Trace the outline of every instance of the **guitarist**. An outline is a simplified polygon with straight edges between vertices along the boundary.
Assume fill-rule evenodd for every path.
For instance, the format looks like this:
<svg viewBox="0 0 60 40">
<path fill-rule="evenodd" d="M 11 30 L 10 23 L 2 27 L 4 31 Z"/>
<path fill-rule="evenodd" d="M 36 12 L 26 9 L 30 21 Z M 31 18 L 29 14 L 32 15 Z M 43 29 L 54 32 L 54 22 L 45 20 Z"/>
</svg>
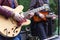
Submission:
<svg viewBox="0 0 60 40">
<path fill-rule="evenodd" d="M 33 18 L 34 16 L 31 18 L 31 25 L 30 23 L 31 31 L 32 36 L 37 36 L 42 40 L 46 39 L 47 38 L 47 34 L 46 36 L 48 29 L 47 31 L 47 27 L 44 21 L 35 22 Z M 35 8 L 37 8 L 43 6 L 43 4 L 48 4 L 49 2 L 49 0 L 31 0 L 30 9 L 28 10 L 31 10 Z M 43 18 L 45 16 L 42 14 L 40 14 L 40 17 Z M 35 15 L 39 16 L 36 14 L 41 12 L 38 12 L 35 14 Z M 41 11 L 46 11 L 44 10 L 40 11 L 43 12 Z M 45 30 L 46 30 L 46 31 L 45 32 Z"/>
<path fill-rule="evenodd" d="M 5 6 L 3 5 L 8 6 L 10 6 L 8 7 L 14 8 L 18 6 L 17 0 L 0 0 L 0 14 L 3 14 L 6 18 L 7 16 L 7 18 L 11 16 L 12 12 L 3 8 L 2 6 Z M 0 35 L 0 40 L 21 40 L 20 36 L 19 34 L 19 38 L 18 36 L 13 38 L 6 38 Z M 8 11 L 8 12 L 7 13 L 7 11 Z M 7 15 L 6 16 L 6 14 L 7 14 Z"/>
<path fill-rule="evenodd" d="M 45 13 L 47 11 L 43 10 L 39 12 L 38 12 L 31 18 L 31 22 L 30 26 L 31 28 L 31 32 L 32 36 L 37 36 L 42 40 L 46 39 L 47 37 L 47 35 L 48 37 L 51 31 L 47 31 L 49 30 L 46 24 L 46 22 L 42 21 L 36 21 L 38 22 L 34 21 L 39 18 L 34 19 L 34 16 L 40 16 L 40 18 L 44 18 L 44 15 L 43 14 L 37 15 L 37 13 L 44 12 Z M 49 4 L 49 0 L 31 0 L 30 9 L 29 10 L 43 6 L 43 4 Z M 53 20 L 57 18 L 56 17 L 52 17 Z M 33 14 L 32 11 L 31 14 Z M 49 34 L 48 35 L 48 33 L 49 33 Z"/>
</svg>

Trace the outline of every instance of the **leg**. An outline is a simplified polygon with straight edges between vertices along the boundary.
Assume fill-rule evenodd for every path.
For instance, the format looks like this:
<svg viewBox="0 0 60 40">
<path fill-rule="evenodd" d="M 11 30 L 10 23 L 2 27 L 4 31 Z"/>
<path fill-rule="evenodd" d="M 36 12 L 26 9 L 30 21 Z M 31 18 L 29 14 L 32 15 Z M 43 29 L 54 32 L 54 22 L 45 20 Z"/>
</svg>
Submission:
<svg viewBox="0 0 60 40">
<path fill-rule="evenodd" d="M 52 32 L 53 34 L 52 29 L 52 19 L 50 17 L 48 20 L 48 37 L 52 36 Z"/>
<path fill-rule="evenodd" d="M 21 40 L 21 38 L 20 33 L 12 40 Z"/>
<path fill-rule="evenodd" d="M 11 38 L 4 37 L 4 39 L 2 40 L 21 40 L 20 34 L 15 37 Z"/>
<path fill-rule="evenodd" d="M 32 20 L 30 25 L 31 31 L 32 36 L 37 36 L 36 25 L 36 23 Z"/>
<path fill-rule="evenodd" d="M 17 37 L 16 37 L 12 40 L 21 40 Z"/>
<path fill-rule="evenodd" d="M 1 34 L 0 36 L 0 40 L 3 40 Z"/>
<path fill-rule="evenodd" d="M 44 23 L 38 23 L 38 24 L 37 28 L 38 26 L 37 32 L 38 30 L 38 35 L 41 39 L 42 40 L 47 38 L 46 33 L 44 27 L 46 27 L 42 24 Z"/>
<path fill-rule="evenodd" d="M 7 40 L 21 40 L 17 37 L 13 37 L 15 38 L 4 38 Z"/>
</svg>

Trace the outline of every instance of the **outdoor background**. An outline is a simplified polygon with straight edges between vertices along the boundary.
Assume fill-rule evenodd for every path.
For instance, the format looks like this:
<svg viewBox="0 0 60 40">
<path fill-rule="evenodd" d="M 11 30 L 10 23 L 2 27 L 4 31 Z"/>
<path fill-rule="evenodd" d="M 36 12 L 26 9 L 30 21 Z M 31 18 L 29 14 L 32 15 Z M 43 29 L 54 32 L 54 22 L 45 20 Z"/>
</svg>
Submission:
<svg viewBox="0 0 60 40">
<path fill-rule="evenodd" d="M 58 1 L 56 0 L 48 0 L 50 1 L 49 5 L 50 4 L 51 11 L 55 13 L 56 14 L 58 14 L 58 9 L 57 11 L 58 5 Z M 25 12 L 29 9 L 30 1 L 31 0 L 18 0 L 18 4 L 21 5 L 25 6 L 24 7 L 23 12 Z M 55 29 L 55 34 L 58 34 L 58 17 L 55 21 L 56 26 L 55 24 L 56 31 Z M 25 30 L 25 27 L 22 28 Z M 26 25 L 26 27 L 27 27 L 27 26 Z"/>
</svg>

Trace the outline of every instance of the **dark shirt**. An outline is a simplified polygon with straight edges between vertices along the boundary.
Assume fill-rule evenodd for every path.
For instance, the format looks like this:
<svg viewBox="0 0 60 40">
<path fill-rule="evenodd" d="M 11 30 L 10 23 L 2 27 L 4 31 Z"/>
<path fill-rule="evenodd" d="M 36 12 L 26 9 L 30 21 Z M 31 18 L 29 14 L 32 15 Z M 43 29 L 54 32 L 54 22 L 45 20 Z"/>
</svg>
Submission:
<svg viewBox="0 0 60 40">
<path fill-rule="evenodd" d="M 30 9 L 36 8 L 42 6 L 44 5 L 42 4 L 46 4 L 50 1 L 48 0 L 31 0 L 30 7 Z"/>
</svg>

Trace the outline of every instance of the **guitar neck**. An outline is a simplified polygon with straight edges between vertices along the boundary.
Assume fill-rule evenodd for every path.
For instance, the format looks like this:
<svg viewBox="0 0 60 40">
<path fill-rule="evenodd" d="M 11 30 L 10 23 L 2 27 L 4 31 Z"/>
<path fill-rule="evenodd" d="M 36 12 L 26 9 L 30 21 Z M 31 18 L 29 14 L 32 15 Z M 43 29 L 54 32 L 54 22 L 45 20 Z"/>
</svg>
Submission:
<svg viewBox="0 0 60 40">
<path fill-rule="evenodd" d="M 26 18 L 29 14 L 30 13 L 32 12 L 35 13 L 42 10 L 47 9 L 48 9 L 47 12 L 49 10 L 49 6 L 48 5 L 44 5 L 44 6 L 39 7 L 35 9 L 25 12 L 24 11 L 24 15 Z"/>
<path fill-rule="evenodd" d="M 45 7 L 47 6 L 42 6 L 40 7 L 39 7 L 35 9 L 28 11 L 28 13 L 31 12 L 35 13 L 42 10 L 47 9 Z"/>
</svg>

